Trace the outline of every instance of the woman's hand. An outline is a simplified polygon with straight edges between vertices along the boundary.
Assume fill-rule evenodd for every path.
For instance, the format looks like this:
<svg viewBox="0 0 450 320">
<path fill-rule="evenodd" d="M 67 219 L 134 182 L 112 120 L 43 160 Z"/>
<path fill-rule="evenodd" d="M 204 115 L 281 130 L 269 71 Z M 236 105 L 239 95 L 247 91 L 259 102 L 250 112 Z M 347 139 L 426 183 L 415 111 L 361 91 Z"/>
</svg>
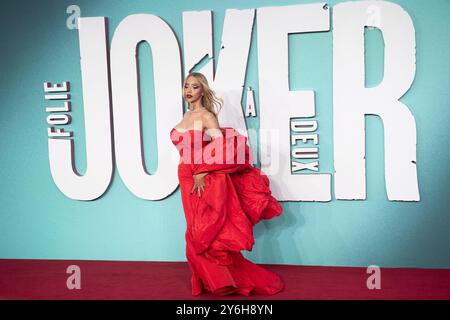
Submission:
<svg viewBox="0 0 450 320">
<path fill-rule="evenodd" d="M 205 184 L 204 183 L 204 177 L 209 173 L 205 172 L 201 172 L 203 173 L 195 174 L 193 175 L 194 183 L 194 185 L 191 191 L 191 195 L 194 191 L 196 187 L 198 191 L 198 194 L 199 198 L 201 194 L 200 190 L 204 191 Z"/>
</svg>

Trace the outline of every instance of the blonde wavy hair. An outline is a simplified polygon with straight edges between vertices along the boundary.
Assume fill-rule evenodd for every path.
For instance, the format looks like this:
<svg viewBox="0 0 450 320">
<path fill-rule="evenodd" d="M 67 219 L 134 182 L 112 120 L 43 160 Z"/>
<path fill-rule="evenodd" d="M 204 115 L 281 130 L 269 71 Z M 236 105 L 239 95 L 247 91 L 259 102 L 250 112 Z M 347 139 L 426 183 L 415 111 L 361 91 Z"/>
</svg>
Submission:
<svg viewBox="0 0 450 320">
<path fill-rule="evenodd" d="M 215 92 L 211 89 L 205 76 L 201 73 L 196 72 L 192 72 L 187 75 L 183 83 L 183 89 L 189 77 L 193 77 L 198 80 L 202 88 L 203 92 L 202 101 L 202 105 L 208 110 L 213 113 L 216 118 L 221 109 L 223 105 L 223 99 L 217 97 Z"/>
</svg>

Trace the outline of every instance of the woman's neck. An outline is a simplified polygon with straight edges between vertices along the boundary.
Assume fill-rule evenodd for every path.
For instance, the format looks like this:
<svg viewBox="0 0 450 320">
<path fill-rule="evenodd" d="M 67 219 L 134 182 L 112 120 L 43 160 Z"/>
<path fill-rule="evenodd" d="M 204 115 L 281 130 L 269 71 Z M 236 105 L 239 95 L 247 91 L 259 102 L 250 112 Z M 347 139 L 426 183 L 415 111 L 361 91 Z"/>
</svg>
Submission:
<svg viewBox="0 0 450 320">
<path fill-rule="evenodd" d="M 198 112 L 203 110 L 206 109 L 206 108 L 199 104 L 194 106 L 190 105 L 188 108 L 190 112 Z"/>
</svg>

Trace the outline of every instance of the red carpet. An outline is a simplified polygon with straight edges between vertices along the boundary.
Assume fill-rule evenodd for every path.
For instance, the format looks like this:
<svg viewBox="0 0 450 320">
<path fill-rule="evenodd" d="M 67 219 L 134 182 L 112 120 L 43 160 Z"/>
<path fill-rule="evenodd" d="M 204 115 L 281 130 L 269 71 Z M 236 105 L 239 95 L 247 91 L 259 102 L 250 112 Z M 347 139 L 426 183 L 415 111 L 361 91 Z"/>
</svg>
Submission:
<svg viewBox="0 0 450 320">
<path fill-rule="evenodd" d="M 135 299 L 139 300 L 156 299 L 184 299 L 219 299 L 209 294 L 195 297 L 191 295 L 190 280 L 190 272 L 185 262 L 143 262 L 48 260 L 20 260 L 0 259 L 0 299 L 101 299 Z M 450 269 L 429 269 L 381 268 L 381 289 L 367 290 L 366 281 L 370 275 L 366 273 L 366 268 L 274 265 L 264 265 L 269 269 L 279 274 L 286 283 L 285 292 L 272 296 L 253 296 L 249 297 L 237 296 L 221 297 L 220 300 L 229 299 L 272 299 L 296 300 L 308 299 L 450 299 Z M 81 270 L 81 289 L 67 290 L 66 281 L 71 274 L 66 273 L 68 265 L 78 265 Z"/>
</svg>

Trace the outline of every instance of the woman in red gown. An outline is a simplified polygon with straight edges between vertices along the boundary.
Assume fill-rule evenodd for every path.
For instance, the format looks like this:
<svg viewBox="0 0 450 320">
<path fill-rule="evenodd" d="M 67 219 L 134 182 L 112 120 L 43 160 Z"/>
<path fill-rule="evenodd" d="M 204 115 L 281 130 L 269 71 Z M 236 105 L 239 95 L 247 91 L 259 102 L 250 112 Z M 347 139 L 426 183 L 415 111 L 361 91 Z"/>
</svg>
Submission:
<svg viewBox="0 0 450 320">
<path fill-rule="evenodd" d="M 284 284 L 279 276 L 244 258 L 240 250 L 251 250 L 254 243 L 253 226 L 262 219 L 270 219 L 282 213 L 282 207 L 271 194 L 268 177 L 259 169 L 253 166 L 251 154 L 246 137 L 240 134 L 233 128 L 220 128 L 213 108 L 219 101 L 209 86 L 206 78 L 200 73 L 190 73 L 184 81 L 184 97 L 188 102 L 190 111 L 185 114 L 184 118 L 170 133 L 172 141 L 180 153 L 180 162 L 178 166 L 178 175 L 187 227 L 185 236 L 187 261 L 192 274 L 191 281 L 193 295 L 199 295 L 206 291 L 221 296 L 235 293 L 244 295 L 259 294 L 274 294 L 283 290 Z"/>
</svg>

